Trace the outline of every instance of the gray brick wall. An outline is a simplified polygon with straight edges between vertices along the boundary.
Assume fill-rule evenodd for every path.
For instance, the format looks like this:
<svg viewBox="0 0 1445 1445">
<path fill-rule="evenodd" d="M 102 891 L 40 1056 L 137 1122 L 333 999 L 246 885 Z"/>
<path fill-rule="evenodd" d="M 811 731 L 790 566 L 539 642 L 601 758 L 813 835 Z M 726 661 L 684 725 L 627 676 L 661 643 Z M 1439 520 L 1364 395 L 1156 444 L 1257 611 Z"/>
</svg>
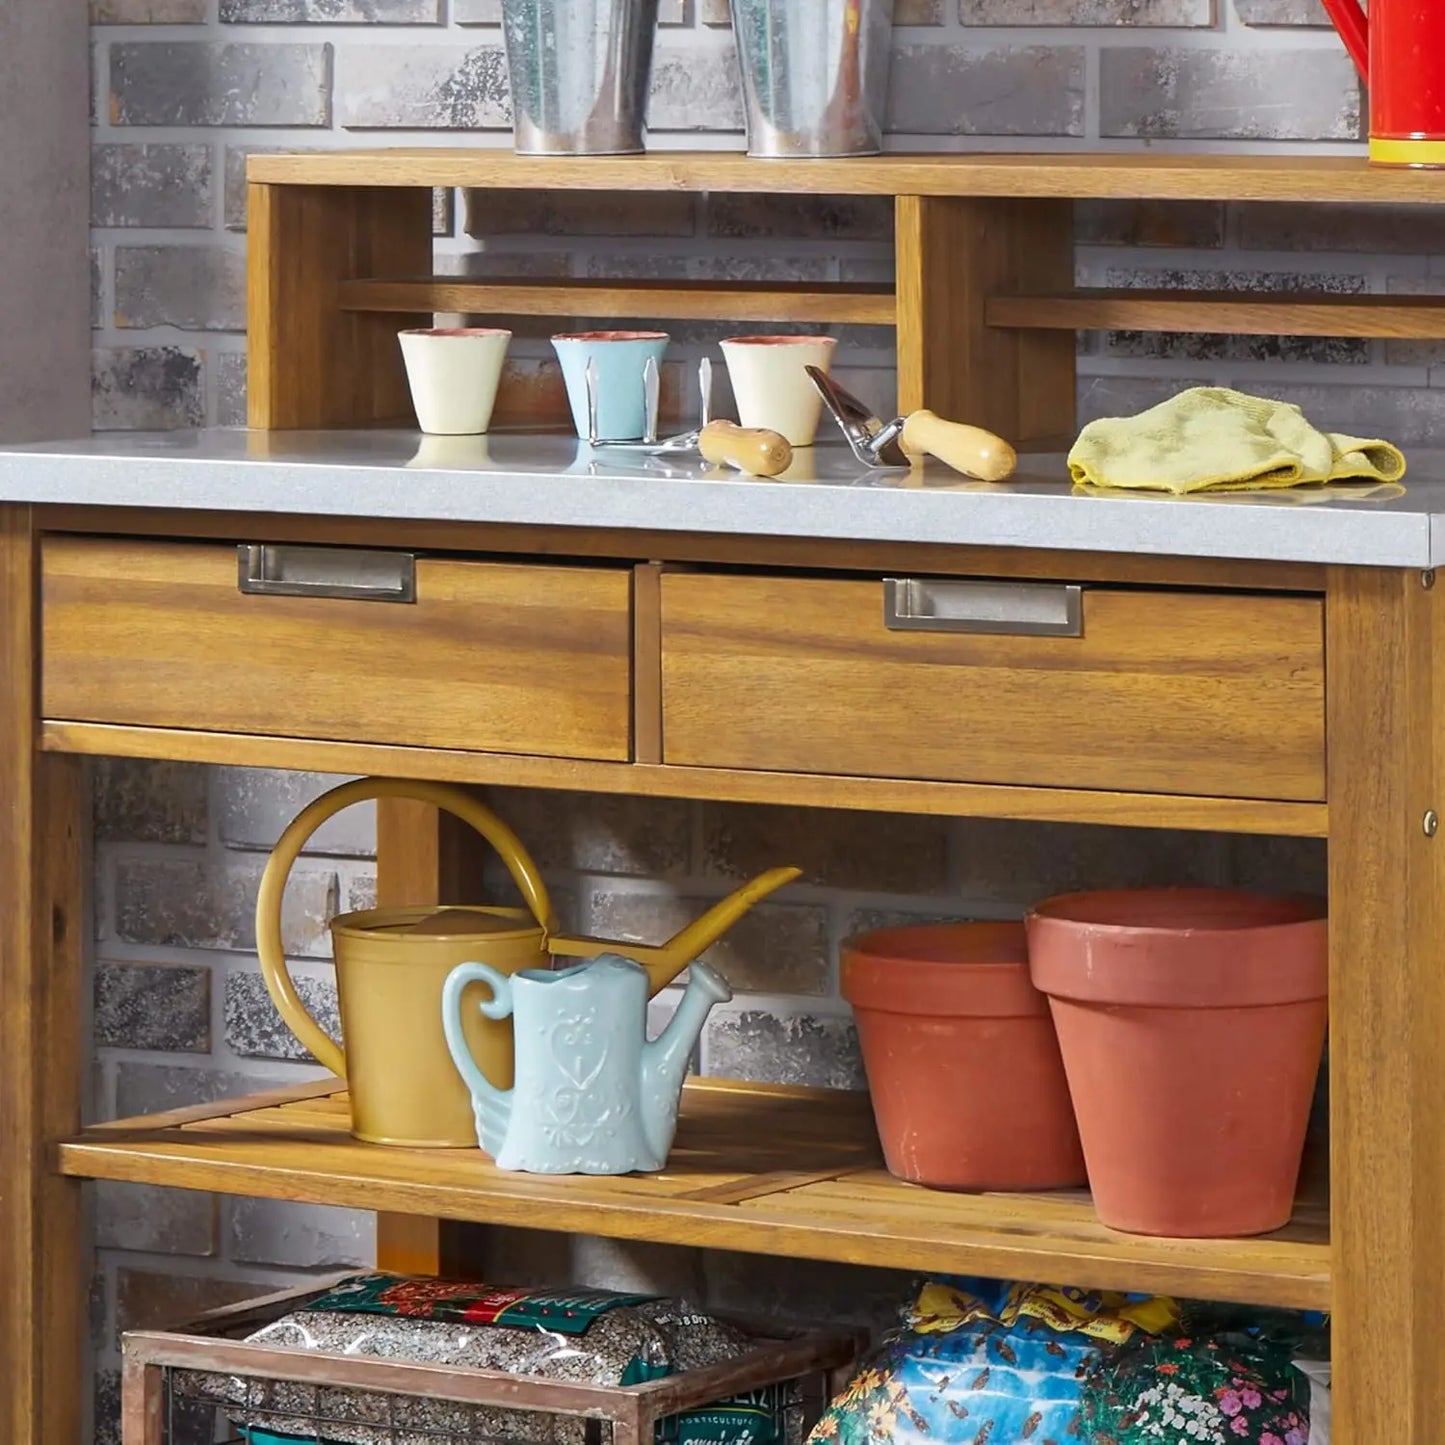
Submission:
<svg viewBox="0 0 1445 1445">
<path fill-rule="evenodd" d="M 92 247 L 95 424 L 102 429 L 234 424 L 244 418 L 244 156 L 253 150 L 398 143 L 508 144 L 498 0 L 94 0 Z M 856 1037 L 835 988 L 837 943 L 851 932 L 903 919 L 1010 914 L 1051 889 L 1133 881 L 1239 879 L 1263 886 L 1323 886 L 1323 847 L 1311 844 L 501 792 L 494 800 L 540 858 L 570 924 L 616 937 L 658 939 L 753 870 L 795 858 L 807 877 L 753 914 L 713 951 L 739 997 L 710 1021 L 697 1062 L 707 1072 L 858 1087 Z M 899 0 L 891 143 L 904 147 L 1357 149 L 1360 99 L 1353 73 L 1314 0 Z M 115 762 L 98 768 L 94 1114 L 101 1118 L 229 1095 L 315 1074 L 273 1012 L 257 972 L 249 913 L 264 852 L 321 778 Z M 890 209 L 870 200 L 490 194 L 437 200 L 438 268 L 466 274 L 696 275 L 861 280 L 889 274 Z M 1445 224 L 1435 212 L 1142 204 L 1079 207 L 1076 262 L 1081 281 L 1103 285 L 1317 286 L 1347 292 L 1440 290 Z M 113 1442 L 118 1331 L 369 1256 L 371 1221 L 353 1213 L 108 1185 L 95 1192 L 97 1441 Z M 1440 347 L 1411 343 L 1117 335 L 1081 342 L 1079 390 L 1083 415 L 1137 408 L 1196 380 L 1224 382 L 1299 398 L 1345 429 L 1383 429 L 1409 444 L 1437 430 L 1445 404 Z M 843 1270 L 498 1230 L 487 1237 L 487 1269 L 500 1280 L 562 1278 L 690 1291 L 720 1307 L 807 1308 L 875 1320 L 899 1294 L 899 1280 L 882 1272 Z M 724 0 L 666 0 L 652 115 L 656 145 L 740 145 Z M 372 817 L 360 809 L 319 834 L 291 889 L 286 926 L 302 994 L 323 1021 L 336 1016 L 325 917 L 372 897 Z M 892 335 L 874 328 L 844 328 L 851 384 L 881 400 L 893 387 Z M 547 366 L 546 325 L 517 323 L 518 365 Z M 718 331 L 679 323 L 672 382 Z"/>
<path fill-rule="evenodd" d="M 89 986 L 94 1045 L 92 1115 L 101 1119 L 147 1113 L 311 1079 L 321 1073 L 280 1025 L 257 971 L 252 914 L 259 871 L 286 815 L 318 789 L 314 778 L 104 759 L 93 770 L 96 855 L 95 959 Z M 91 1318 L 96 1367 L 96 1445 L 117 1445 L 118 1333 L 127 1328 L 167 1322 L 319 1272 L 370 1260 L 374 1246 L 371 1216 L 346 1211 L 242 1200 L 139 1186 L 106 1184 L 93 1186 L 95 1262 Z M 370 816 L 362 809 L 318 836 L 320 852 L 303 859 L 288 895 L 283 925 L 302 995 L 334 1027 L 335 1002 L 325 921 L 341 902 L 374 885 Z"/>
</svg>

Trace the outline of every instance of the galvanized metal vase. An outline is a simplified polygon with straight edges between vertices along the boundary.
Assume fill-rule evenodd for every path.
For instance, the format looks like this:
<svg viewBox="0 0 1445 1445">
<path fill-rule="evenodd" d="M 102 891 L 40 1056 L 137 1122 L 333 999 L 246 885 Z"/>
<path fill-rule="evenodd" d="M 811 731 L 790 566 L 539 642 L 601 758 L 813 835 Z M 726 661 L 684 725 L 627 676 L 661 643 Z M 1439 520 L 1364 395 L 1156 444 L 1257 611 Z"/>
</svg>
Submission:
<svg viewBox="0 0 1445 1445">
<path fill-rule="evenodd" d="M 629 154 L 643 151 L 643 129 L 657 23 L 658 0 L 504 0 L 503 15 L 514 112 L 515 149 L 523 155 Z"/>
<path fill-rule="evenodd" d="M 769 158 L 871 155 L 881 150 L 888 83 L 894 0 L 730 0 L 745 100 L 750 155 Z"/>
</svg>

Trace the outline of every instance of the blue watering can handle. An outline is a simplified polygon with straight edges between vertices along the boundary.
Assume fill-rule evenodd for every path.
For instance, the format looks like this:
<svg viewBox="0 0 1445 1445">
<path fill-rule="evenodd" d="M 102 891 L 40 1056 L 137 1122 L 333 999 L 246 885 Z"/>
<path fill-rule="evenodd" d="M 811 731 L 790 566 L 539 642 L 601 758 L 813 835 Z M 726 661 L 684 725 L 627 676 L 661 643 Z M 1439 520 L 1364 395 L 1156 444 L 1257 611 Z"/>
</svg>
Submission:
<svg viewBox="0 0 1445 1445">
<path fill-rule="evenodd" d="M 465 962 L 457 966 L 449 973 L 444 986 L 442 1002 L 442 1020 L 449 1051 L 456 1067 L 476 1101 L 485 1098 L 500 1102 L 511 1092 L 499 1090 L 487 1080 L 473 1058 L 464 1033 L 462 1015 L 462 997 L 467 985 L 477 981 L 485 982 L 492 989 L 492 997 L 477 1006 L 491 1020 L 502 1020 L 512 1013 L 511 979 L 489 965 L 479 962 Z"/>
</svg>

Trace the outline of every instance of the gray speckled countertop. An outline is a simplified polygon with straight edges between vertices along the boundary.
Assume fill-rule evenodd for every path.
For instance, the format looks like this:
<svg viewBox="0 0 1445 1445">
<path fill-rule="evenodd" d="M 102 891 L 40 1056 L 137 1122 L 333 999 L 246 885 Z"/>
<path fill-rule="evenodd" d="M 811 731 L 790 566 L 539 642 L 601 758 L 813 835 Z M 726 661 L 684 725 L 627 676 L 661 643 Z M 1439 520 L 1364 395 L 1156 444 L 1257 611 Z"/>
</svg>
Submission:
<svg viewBox="0 0 1445 1445">
<path fill-rule="evenodd" d="M 1157 495 L 1076 495 L 1060 456 L 1027 456 L 1016 479 L 1000 486 L 973 482 L 937 465 L 911 473 L 864 473 L 844 445 L 830 443 L 799 452 L 789 473 L 770 481 L 714 472 L 684 461 L 641 460 L 623 453 L 593 453 L 570 437 L 496 434 L 489 437 L 425 438 L 407 431 L 274 432 L 214 431 L 155 434 L 106 434 L 82 441 L 0 449 L 0 501 L 561 526 L 873 541 L 920 542 L 1419 568 L 1445 563 L 1445 452 L 1411 450 L 1409 474 L 1402 485 L 1173 499 Z"/>
</svg>

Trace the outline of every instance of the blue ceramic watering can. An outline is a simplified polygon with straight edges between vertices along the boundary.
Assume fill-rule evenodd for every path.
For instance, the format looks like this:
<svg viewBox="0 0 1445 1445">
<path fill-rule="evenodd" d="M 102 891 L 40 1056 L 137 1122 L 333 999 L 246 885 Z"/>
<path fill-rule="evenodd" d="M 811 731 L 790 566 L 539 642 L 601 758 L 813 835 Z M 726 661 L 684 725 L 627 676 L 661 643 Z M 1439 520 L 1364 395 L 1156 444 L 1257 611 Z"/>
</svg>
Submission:
<svg viewBox="0 0 1445 1445">
<path fill-rule="evenodd" d="M 672 1143 L 688 1060 L 711 1007 L 732 997 L 730 986 L 707 965 L 692 962 L 688 987 L 667 1029 L 651 1043 L 646 1036 L 649 976 L 641 964 L 611 953 L 562 971 L 528 970 L 509 976 L 481 962 L 462 963 L 452 970 L 443 989 L 443 1024 L 452 1059 L 472 1094 L 479 1143 L 500 1168 L 534 1173 L 610 1175 L 663 1169 Z M 516 1066 L 514 1089 L 500 1090 L 486 1079 L 467 1046 L 462 1013 L 464 989 L 478 980 L 489 986 L 493 997 L 476 1005 L 488 1019 L 513 1018 Z"/>
</svg>

